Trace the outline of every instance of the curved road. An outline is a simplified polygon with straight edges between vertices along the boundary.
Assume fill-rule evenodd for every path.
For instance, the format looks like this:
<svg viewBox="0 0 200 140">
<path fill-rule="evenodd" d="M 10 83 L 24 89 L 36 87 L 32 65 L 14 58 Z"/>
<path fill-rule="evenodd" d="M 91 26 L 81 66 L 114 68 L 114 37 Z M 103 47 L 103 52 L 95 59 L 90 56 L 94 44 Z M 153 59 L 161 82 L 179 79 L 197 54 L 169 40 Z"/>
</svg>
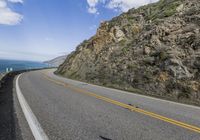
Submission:
<svg viewBox="0 0 200 140">
<path fill-rule="evenodd" d="M 122 91 L 93 85 L 60 77 L 53 74 L 53 70 L 42 70 L 38 71 L 28 72 L 18 76 L 15 83 L 16 89 L 14 95 L 14 105 L 18 120 L 21 138 L 25 140 L 40 139 L 61 140 L 200 140 L 200 108 L 194 106 L 186 105 L 144 96 Z M 22 95 L 26 103 L 24 108 L 23 103 L 19 102 Z M 37 131 L 45 137 L 39 138 L 39 134 L 37 135 Z M 26 113 L 30 115 L 27 118 Z M 30 123 L 34 126 L 31 128 Z M 31 117 L 32 115 L 32 124 L 31 121 Z"/>
</svg>

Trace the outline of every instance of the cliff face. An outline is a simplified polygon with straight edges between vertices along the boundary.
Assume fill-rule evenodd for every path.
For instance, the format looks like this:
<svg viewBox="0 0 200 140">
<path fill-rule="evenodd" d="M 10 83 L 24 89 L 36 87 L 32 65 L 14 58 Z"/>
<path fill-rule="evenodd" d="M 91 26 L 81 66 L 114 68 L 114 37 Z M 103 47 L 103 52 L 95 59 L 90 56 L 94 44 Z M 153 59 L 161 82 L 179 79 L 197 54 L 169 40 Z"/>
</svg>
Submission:
<svg viewBox="0 0 200 140">
<path fill-rule="evenodd" d="M 60 56 L 48 61 L 43 62 L 47 64 L 48 64 L 52 66 L 57 67 L 62 64 L 65 60 L 67 56 L 68 55 L 62 55 L 64 56 Z"/>
<path fill-rule="evenodd" d="M 102 22 L 95 36 L 94 36 L 80 44 L 75 51 L 70 54 L 62 65 L 58 68 L 57 73 L 70 78 L 113 87 L 128 90 L 132 90 L 137 89 L 143 93 L 164 96 L 177 99 L 189 99 L 195 102 L 200 102 L 200 5 L 199 0 L 161 0 L 157 3 L 148 5 L 136 9 L 132 9 L 111 20 L 111 21 Z"/>
</svg>

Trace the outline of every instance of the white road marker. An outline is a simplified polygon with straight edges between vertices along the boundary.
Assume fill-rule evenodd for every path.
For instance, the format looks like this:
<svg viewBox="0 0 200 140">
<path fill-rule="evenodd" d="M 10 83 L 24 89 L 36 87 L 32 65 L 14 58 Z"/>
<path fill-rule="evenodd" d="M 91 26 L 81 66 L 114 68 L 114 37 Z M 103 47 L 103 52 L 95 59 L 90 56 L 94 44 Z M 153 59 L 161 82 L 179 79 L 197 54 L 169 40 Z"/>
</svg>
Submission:
<svg viewBox="0 0 200 140">
<path fill-rule="evenodd" d="M 49 140 L 48 136 L 45 133 L 38 121 L 36 117 L 32 111 L 30 107 L 26 101 L 20 89 L 19 84 L 19 78 L 21 75 L 21 74 L 17 77 L 16 82 L 16 90 L 17 96 L 23 112 L 28 123 L 33 135 L 35 139 L 36 140 Z"/>
</svg>

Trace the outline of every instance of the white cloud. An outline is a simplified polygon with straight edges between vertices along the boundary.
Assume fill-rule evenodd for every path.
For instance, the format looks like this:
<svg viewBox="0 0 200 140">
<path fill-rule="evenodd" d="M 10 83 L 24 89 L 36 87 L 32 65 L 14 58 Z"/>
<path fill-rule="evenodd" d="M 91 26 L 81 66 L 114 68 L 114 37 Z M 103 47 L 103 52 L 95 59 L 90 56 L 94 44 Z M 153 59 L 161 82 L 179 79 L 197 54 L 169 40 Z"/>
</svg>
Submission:
<svg viewBox="0 0 200 140">
<path fill-rule="evenodd" d="M 148 4 L 154 2 L 159 1 L 157 0 L 110 0 L 110 1 L 107 6 L 107 7 L 111 9 L 115 9 L 119 10 L 123 12 L 125 12 L 134 7 L 136 8 L 140 6 Z"/>
<path fill-rule="evenodd" d="M 22 21 L 23 17 L 22 15 L 13 11 L 8 7 L 7 2 L 16 3 L 21 3 L 24 1 L 20 0 L 0 0 L 0 24 L 9 25 L 14 25 L 18 24 Z"/>
<path fill-rule="evenodd" d="M 16 3 L 23 3 L 23 0 L 8 0 L 9 2 Z"/>
<path fill-rule="evenodd" d="M 97 14 L 98 12 L 97 13 L 97 8 L 95 7 L 89 7 L 88 10 L 89 13 L 93 14 Z"/>
<path fill-rule="evenodd" d="M 99 0 L 87 0 L 88 6 L 89 4 L 88 12 L 93 14 L 97 14 L 98 12 L 96 6 L 98 4 Z"/>
<path fill-rule="evenodd" d="M 87 0 L 88 4 L 90 7 L 94 7 L 98 4 L 99 0 Z"/>
<path fill-rule="evenodd" d="M 93 13 L 94 14 L 98 13 L 97 5 L 100 4 L 101 4 L 107 8 L 110 9 L 117 10 L 123 12 L 125 12 L 134 7 L 136 8 L 140 6 L 148 4 L 153 2 L 157 2 L 159 0 L 87 0 L 89 6 L 88 11 L 89 13 Z"/>
</svg>

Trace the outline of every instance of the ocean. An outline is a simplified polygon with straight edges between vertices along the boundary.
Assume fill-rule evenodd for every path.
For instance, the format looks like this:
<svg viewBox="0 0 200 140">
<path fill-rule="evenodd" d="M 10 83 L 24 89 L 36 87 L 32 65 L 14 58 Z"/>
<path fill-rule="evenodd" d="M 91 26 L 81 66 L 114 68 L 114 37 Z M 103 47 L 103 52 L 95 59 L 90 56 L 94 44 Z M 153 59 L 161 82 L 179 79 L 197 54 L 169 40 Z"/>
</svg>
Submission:
<svg viewBox="0 0 200 140">
<path fill-rule="evenodd" d="M 26 61 L 12 60 L 1 60 L 0 58 L 0 73 L 3 73 L 9 70 L 10 72 L 10 70 L 14 71 L 23 70 L 32 69 L 43 68 L 47 68 L 48 66 L 49 65 L 39 62 Z"/>
</svg>

